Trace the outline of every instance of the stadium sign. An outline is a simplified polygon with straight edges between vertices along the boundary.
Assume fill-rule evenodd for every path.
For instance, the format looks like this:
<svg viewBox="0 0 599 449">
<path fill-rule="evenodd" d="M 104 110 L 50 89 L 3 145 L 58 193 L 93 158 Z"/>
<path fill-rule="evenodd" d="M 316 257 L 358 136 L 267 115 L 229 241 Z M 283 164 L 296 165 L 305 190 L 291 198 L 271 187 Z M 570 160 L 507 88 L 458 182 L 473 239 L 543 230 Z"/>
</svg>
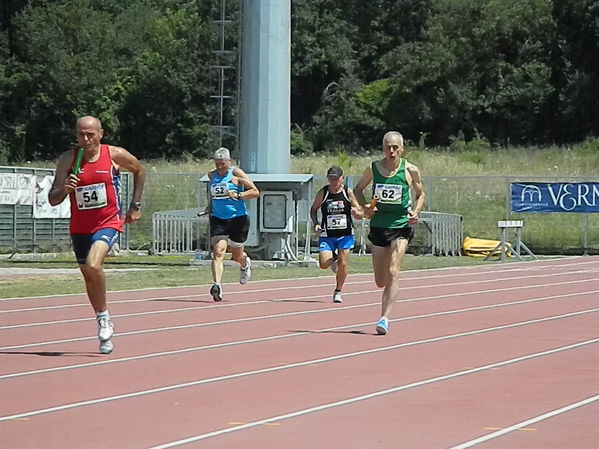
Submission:
<svg viewBox="0 0 599 449">
<path fill-rule="evenodd" d="M 599 213 L 599 183 L 511 183 L 511 202 L 512 212 L 563 212 L 586 213 Z"/>
</svg>

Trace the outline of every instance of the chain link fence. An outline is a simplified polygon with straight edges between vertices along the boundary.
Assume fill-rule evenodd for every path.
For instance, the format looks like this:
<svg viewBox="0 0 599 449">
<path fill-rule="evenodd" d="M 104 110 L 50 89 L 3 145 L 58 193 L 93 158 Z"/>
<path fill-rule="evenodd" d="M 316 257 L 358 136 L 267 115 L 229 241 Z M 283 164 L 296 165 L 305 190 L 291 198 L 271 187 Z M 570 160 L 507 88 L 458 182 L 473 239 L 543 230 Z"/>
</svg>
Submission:
<svg viewBox="0 0 599 449">
<path fill-rule="evenodd" d="M 464 236 L 498 240 L 501 236 L 496 222 L 506 219 L 523 220 L 522 239 L 536 254 L 599 254 L 599 214 L 547 213 L 510 213 L 510 182 L 591 182 L 590 178 L 482 176 L 442 177 L 430 176 L 423 179 L 426 196 L 425 211 L 459 215 L 463 218 Z M 152 213 L 171 210 L 196 209 L 203 210 L 207 203 L 206 194 L 198 180 L 205 173 L 189 174 L 155 173 L 147 176 L 143 202 L 144 219 L 131 227 L 131 249 L 147 249 L 151 247 L 152 224 Z M 426 230 L 419 226 L 415 240 L 415 248 L 426 246 Z M 327 182 L 325 176 L 314 176 L 312 192 L 316 193 Z M 351 188 L 358 182 L 359 176 L 346 176 L 346 182 Z M 202 241 L 197 246 L 201 249 L 207 249 Z M 201 230 L 199 235 L 207 235 Z"/>
<path fill-rule="evenodd" d="M 496 227 L 499 220 L 523 220 L 524 224 L 521 233 L 522 240 L 536 254 L 599 254 L 599 214 L 557 213 L 511 213 L 510 184 L 516 182 L 578 183 L 585 182 L 595 182 L 595 179 L 579 177 L 559 177 L 485 176 L 441 177 L 424 177 L 425 190 L 427 194 L 425 210 L 458 214 L 463 217 L 465 236 L 476 238 L 500 240 L 500 230 Z"/>
<path fill-rule="evenodd" d="M 590 178 L 483 176 L 442 177 L 430 176 L 423 179 L 426 196 L 425 211 L 460 215 L 463 221 L 464 236 L 498 240 L 501 235 L 496 223 L 503 219 L 523 220 L 522 240 L 536 254 L 599 254 L 599 214 L 551 213 L 510 213 L 510 182 L 594 182 Z M 152 249 L 153 235 L 152 217 L 154 212 L 185 210 L 203 210 L 207 203 L 206 193 L 199 179 L 205 173 L 157 173 L 147 172 L 142 205 L 142 220 L 127 227 L 120 247 L 147 252 Z M 28 252 L 54 251 L 71 247 L 68 235 L 68 219 L 33 219 L 32 206 L 16 205 L 0 205 L 0 250 L 5 253 L 17 251 Z M 47 169 L 0 167 L 0 173 L 26 173 L 40 175 L 53 174 L 53 170 Z M 203 236 L 208 235 L 202 227 L 206 225 L 205 221 L 200 221 L 197 241 L 192 242 L 190 247 L 196 250 L 207 250 Z M 129 204 L 132 182 L 128 173 L 123 173 L 123 204 Z M 414 247 L 426 246 L 426 229 L 419 225 L 416 235 Z M 315 194 L 326 182 L 326 176 L 315 176 L 312 190 Z M 347 176 L 347 184 L 352 188 L 360 176 Z"/>
<path fill-rule="evenodd" d="M 15 253 L 31 253 L 62 252 L 71 250 L 71 240 L 69 234 L 69 218 L 61 218 L 61 214 L 53 213 L 47 207 L 48 200 L 47 196 L 55 173 L 55 169 L 41 168 L 17 167 L 0 166 L 0 253 L 8 254 Z M 125 205 L 129 205 L 132 194 L 132 177 L 130 173 L 121 173 L 122 184 L 121 193 L 121 202 Z M 129 227 L 125 226 L 124 232 L 120 235 L 118 243 L 120 248 L 128 248 L 129 242 Z"/>
<path fill-rule="evenodd" d="M 62 218 L 34 218 L 34 212 L 36 198 L 31 188 L 38 189 L 47 177 L 54 175 L 54 170 L 49 169 L 14 167 L 0 167 L 0 253 L 61 251 L 70 246 L 70 240 L 68 232 L 69 220 Z"/>
</svg>

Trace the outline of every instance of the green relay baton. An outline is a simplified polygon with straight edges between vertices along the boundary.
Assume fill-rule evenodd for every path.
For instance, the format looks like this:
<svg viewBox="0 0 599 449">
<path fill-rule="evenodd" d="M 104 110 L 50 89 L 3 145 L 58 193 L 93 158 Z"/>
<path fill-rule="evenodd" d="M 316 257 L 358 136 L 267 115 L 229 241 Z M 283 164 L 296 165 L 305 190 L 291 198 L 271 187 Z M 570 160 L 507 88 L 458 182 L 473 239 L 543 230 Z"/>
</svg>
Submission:
<svg viewBox="0 0 599 449">
<path fill-rule="evenodd" d="M 79 174 L 82 160 L 83 158 L 84 153 L 84 149 L 83 148 L 79 148 L 77 153 L 75 162 L 73 168 L 73 173 L 76 177 Z"/>
</svg>

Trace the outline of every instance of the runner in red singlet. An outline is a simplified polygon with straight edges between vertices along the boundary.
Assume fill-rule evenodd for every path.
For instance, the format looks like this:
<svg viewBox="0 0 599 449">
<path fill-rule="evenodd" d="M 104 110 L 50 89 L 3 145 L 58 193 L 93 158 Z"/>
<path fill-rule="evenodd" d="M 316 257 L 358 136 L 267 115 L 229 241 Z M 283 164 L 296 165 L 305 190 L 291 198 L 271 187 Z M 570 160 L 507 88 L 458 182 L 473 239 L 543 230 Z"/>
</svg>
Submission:
<svg viewBox="0 0 599 449">
<path fill-rule="evenodd" d="M 77 120 L 77 140 L 79 147 L 84 151 L 79 173 L 75 175 L 73 171 L 78 150 L 68 150 L 59 157 L 54 182 L 48 198 L 51 205 L 59 205 L 68 195 L 71 203 L 70 232 L 77 261 L 84 278 L 88 296 L 97 318 L 101 353 L 109 354 L 113 349 L 112 337 L 114 333 L 114 327 L 107 310 L 106 295 L 106 286 L 103 265 L 104 260 L 123 228 L 123 222 L 132 223 L 141 218 L 141 199 L 145 177 L 144 170 L 138 159 L 123 148 L 100 144 L 103 132 L 99 119 L 87 115 Z M 123 218 L 123 210 L 120 203 L 120 167 L 130 171 L 134 178 L 133 200 Z"/>
<path fill-rule="evenodd" d="M 70 230 L 71 234 L 92 234 L 100 229 L 109 228 L 122 232 L 123 224 L 120 201 L 120 172 L 114 165 L 111 155 L 111 151 L 109 145 L 99 145 L 99 158 L 95 161 L 84 161 L 78 176 L 79 181 L 75 190 L 69 194 L 71 202 L 71 215 Z M 73 161 L 74 161 L 76 151 L 72 151 Z"/>
</svg>

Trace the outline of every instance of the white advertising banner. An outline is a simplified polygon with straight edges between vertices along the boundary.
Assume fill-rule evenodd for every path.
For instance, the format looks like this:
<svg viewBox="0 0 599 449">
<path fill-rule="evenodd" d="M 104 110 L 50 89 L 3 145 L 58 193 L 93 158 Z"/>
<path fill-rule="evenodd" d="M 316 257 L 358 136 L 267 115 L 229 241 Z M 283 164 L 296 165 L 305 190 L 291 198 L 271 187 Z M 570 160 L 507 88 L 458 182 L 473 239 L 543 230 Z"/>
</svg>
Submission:
<svg viewBox="0 0 599 449">
<path fill-rule="evenodd" d="M 57 206 L 51 206 L 49 202 L 48 197 L 54 178 L 55 177 L 47 175 L 42 177 L 37 177 L 35 191 L 35 203 L 33 206 L 33 218 L 70 218 L 70 201 L 68 195 L 62 203 Z"/>
<path fill-rule="evenodd" d="M 0 204 L 9 205 L 14 205 L 18 204 L 25 205 L 33 205 L 35 188 L 35 176 L 30 174 L 8 173 L 0 173 Z"/>
</svg>

